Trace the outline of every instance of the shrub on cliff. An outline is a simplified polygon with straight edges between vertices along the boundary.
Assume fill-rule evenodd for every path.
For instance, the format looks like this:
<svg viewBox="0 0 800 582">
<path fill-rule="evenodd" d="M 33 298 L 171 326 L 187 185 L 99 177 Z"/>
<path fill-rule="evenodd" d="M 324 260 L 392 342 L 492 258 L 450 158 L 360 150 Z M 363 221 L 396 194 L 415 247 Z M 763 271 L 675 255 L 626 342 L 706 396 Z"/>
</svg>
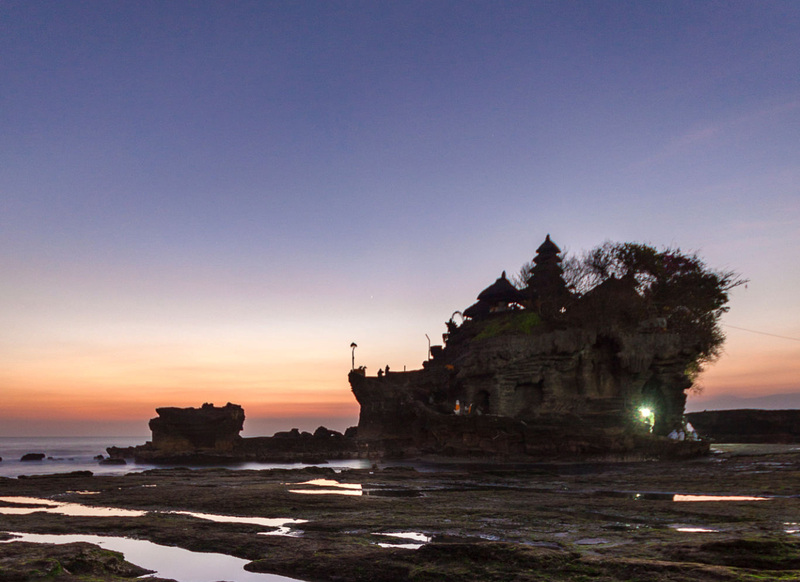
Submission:
<svg viewBox="0 0 800 582">
<path fill-rule="evenodd" d="M 697 370 L 702 363 L 715 359 L 719 355 L 724 338 L 719 322 L 721 315 L 728 311 L 729 291 L 748 281 L 732 270 L 713 270 L 695 253 L 685 253 L 676 247 L 659 250 L 646 244 L 608 242 L 577 257 L 572 257 L 564 261 L 564 276 L 572 292 L 580 297 L 611 278 L 631 281 L 635 290 L 642 298 L 650 317 L 664 319 L 670 330 L 689 335 L 695 342 L 698 355 Z"/>
<path fill-rule="evenodd" d="M 513 311 L 504 314 L 500 317 L 486 321 L 482 330 L 477 334 L 476 339 L 484 339 L 501 335 L 526 334 L 531 334 L 540 325 L 541 320 L 538 314 L 528 311 Z"/>
</svg>

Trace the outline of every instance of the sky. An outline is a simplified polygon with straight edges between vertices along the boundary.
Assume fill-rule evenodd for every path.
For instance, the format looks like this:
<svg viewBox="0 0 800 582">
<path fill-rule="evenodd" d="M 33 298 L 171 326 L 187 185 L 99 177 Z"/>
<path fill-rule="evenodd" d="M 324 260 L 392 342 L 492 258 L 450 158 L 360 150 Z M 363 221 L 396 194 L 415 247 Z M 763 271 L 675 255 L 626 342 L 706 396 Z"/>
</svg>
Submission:
<svg viewBox="0 0 800 582">
<path fill-rule="evenodd" d="M 340 430 L 357 423 L 358 407 L 346 382 L 352 356 L 369 371 L 415 369 L 427 358 L 427 338 L 438 344 L 453 311 L 465 309 L 504 270 L 516 274 L 548 234 L 568 254 L 578 254 L 610 240 L 639 242 L 697 252 L 711 268 L 735 270 L 750 282 L 734 290 L 722 325 L 727 337 L 724 356 L 703 373 L 688 410 L 739 407 L 800 407 L 800 41 L 800 3 L 793 1 L 322 1 L 194 2 L 0 1 L 0 435 L 149 435 L 147 423 L 158 406 L 243 405 L 246 436 L 323 425 Z"/>
</svg>

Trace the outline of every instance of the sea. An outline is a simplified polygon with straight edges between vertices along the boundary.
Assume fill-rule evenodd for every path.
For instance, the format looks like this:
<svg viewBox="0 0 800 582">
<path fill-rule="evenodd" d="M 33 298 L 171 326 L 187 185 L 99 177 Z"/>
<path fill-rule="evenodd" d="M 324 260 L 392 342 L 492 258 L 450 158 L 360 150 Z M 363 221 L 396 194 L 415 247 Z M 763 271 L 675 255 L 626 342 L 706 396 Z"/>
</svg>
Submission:
<svg viewBox="0 0 800 582">
<path fill-rule="evenodd" d="M 22 475 L 34 475 L 51 474 L 78 471 L 90 471 L 96 475 L 118 475 L 158 468 L 165 468 L 171 465 L 139 464 L 129 460 L 127 465 L 101 465 L 96 457 L 101 456 L 108 458 L 106 448 L 111 446 L 122 447 L 142 445 L 147 439 L 143 437 L 0 437 L 0 477 L 16 478 Z M 309 465 L 305 464 L 255 463 L 250 462 L 224 466 L 231 469 L 246 470 L 258 470 L 280 468 L 301 468 Z M 349 468 L 365 468 L 370 466 L 367 460 L 350 460 L 346 461 L 332 461 L 324 465 L 335 470 Z M 29 453 L 41 453 L 46 456 L 42 461 L 21 461 L 21 457 Z M 203 465 L 207 468 L 214 465 Z"/>
</svg>

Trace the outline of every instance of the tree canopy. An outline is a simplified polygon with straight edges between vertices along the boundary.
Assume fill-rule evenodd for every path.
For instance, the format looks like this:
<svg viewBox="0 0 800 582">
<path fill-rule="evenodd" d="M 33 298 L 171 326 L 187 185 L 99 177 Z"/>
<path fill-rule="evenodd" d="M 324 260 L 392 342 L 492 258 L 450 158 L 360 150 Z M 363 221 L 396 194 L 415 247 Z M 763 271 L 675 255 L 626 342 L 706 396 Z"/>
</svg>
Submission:
<svg viewBox="0 0 800 582">
<path fill-rule="evenodd" d="M 665 321 L 669 330 L 686 335 L 692 339 L 697 347 L 697 372 L 703 363 L 714 360 L 720 353 L 724 338 L 719 321 L 722 314 L 728 311 L 729 294 L 732 289 L 747 282 L 736 271 L 711 269 L 697 254 L 670 247 L 659 249 L 646 244 L 626 242 L 607 242 L 581 255 L 568 257 L 561 262 L 564 282 L 571 295 L 571 308 L 567 307 L 565 316 L 569 318 L 570 310 L 584 319 L 593 318 L 607 322 L 609 318 L 597 313 L 592 314 L 578 308 L 584 297 L 589 298 L 592 290 L 597 289 L 605 282 L 616 279 L 619 287 L 632 288 L 641 299 L 644 316 Z M 521 287 L 529 281 L 536 265 L 531 261 L 523 266 L 515 282 Z M 621 326 L 629 322 L 617 321 Z"/>
<path fill-rule="evenodd" d="M 643 300 L 650 316 L 667 319 L 671 330 L 696 336 L 698 344 L 699 362 L 711 360 L 719 355 L 724 336 L 719 324 L 720 315 L 728 311 L 729 292 L 734 288 L 747 282 L 735 271 L 711 269 L 696 253 L 686 253 L 677 248 L 658 249 L 641 243 L 623 243 L 607 242 L 577 257 L 572 257 L 564 261 L 564 276 L 568 286 L 575 296 L 580 297 L 612 277 L 630 281 Z"/>
</svg>

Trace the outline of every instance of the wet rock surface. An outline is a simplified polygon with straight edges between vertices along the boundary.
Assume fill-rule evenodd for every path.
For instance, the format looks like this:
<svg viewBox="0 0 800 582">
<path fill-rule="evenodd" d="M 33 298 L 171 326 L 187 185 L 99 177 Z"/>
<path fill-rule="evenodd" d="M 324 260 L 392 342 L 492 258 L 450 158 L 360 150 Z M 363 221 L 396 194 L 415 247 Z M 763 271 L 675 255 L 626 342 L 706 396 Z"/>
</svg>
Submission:
<svg viewBox="0 0 800 582">
<path fill-rule="evenodd" d="M 709 458 L 686 461 L 618 463 L 463 464 L 455 463 L 336 471 L 322 467 L 291 470 L 250 471 L 165 469 L 112 477 L 96 476 L 0 480 L 0 497 L 31 496 L 95 506 L 147 510 L 142 517 L 96 517 L 47 514 L 3 515 L 1 510 L 14 504 L 0 501 L 0 530 L 45 533 L 88 533 L 134 537 L 197 551 L 219 552 L 250 560 L 249 570 L 276 573 L 304 580 L 643 580 L 656 581 L 743 580 L 800 580 L 800 452 L 789 448 L 731 447 Z M 251 523 L 221 523 L 166 511 L 188 511 L 230 516 L 303 519 L 283 531 Z M 419 549 L 379 546 L 392 540 L 386 533 L 417 533 L 425 539 Z M 763 500 L 678 502 L 674 494 L 767 497 Z"/>
<path fill-rule="evenodd" d="M 108 582 L 129 581 L 151 572 L 129 563 L 123 559 L 122 554 L 102 549 L 87 543 L 73 543 L 60 545 L 14 542 L 0 544 L 0 581 L 34 581 L 43 580 L 63 582 L 90 580 L 100 580 Z M 156 582 L 170 582 L 160 578 L 148 578 Z"/>
</svg>

